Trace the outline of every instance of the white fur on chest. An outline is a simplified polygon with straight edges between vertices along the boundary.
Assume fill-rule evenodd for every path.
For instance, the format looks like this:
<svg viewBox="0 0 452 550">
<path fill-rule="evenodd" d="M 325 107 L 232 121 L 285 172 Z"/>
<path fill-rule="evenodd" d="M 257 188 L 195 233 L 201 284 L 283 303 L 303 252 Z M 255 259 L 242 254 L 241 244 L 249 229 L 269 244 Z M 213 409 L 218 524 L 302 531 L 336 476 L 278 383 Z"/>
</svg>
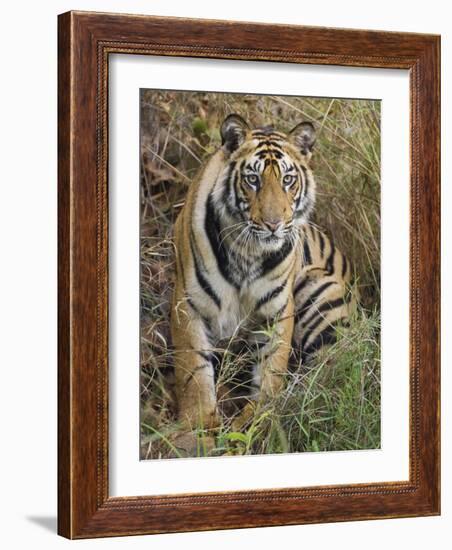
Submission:
<svg viewBox="0 0 452 550">
<path fill-rule="evenodd" d="M 241 313 L 239 296 L 237 291 L 231 291 L 228 295 L 224 297 L 221 310 L 218 315 L 218 329 L 219 333 L 218 336 L 220 339 L 231 338 L 236 334 L 242 325 L 244 320 Z"/>
</svg>

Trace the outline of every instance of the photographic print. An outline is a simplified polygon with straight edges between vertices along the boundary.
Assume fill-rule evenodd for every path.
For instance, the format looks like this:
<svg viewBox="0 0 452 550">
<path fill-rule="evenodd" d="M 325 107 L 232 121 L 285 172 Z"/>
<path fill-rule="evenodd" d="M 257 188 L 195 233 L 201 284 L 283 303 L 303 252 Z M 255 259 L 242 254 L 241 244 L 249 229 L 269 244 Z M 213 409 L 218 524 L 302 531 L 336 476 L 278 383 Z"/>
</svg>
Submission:
<svg viewBox="0 0 452 550">
<path fill-rule="evenodd" d="M 376 449 L 380 446 L 380 100 L 252 95 L 141 89 L 140 94 L 140 285 L 141 367 L 140 376 L 141 460 Z"/>
<path fill-rule="evenodd" d="M 439 35 L 100 13 L 75 11 L 58 16 L 58 533 L 70 539 L 438 515 L 440 508 L 440 40 Z"/>
</svg>

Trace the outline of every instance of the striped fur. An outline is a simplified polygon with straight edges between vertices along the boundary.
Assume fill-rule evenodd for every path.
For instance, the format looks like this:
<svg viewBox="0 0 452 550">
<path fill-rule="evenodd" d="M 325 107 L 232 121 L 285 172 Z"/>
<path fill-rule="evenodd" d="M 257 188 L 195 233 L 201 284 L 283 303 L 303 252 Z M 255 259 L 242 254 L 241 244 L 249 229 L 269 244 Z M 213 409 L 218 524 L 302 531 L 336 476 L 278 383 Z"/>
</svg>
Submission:
<svg viewBox="0 0 452 550">
<path fill-rule="evenodd" d="M 239 329 L 255 338 L 257 328 L 272 325 L 272 334 L 256 343 L 256 360 L 250 396 L 257 399 L 275 395 L 280 390 L 292 345 L 307 360 L 318 349 L 334 339 L 334 324 L 349 317 L 356 301 L 347 290 L 351 275 L 351 264 L 326 235 L 308 223 L 315 201 L 315 181 L 309 165 L 316 134 L 311 123 L 300 123 L 287 136 L 268 127 L 251 130 L 239 115 L 229 115 L 222 125 L 223 146 L 208 162 L 197 180 L 191 185 L 183 208 L 175 224 L 176 276 L 171 325 L 175 356 L 176 386 L 180 420 L 193 428 L 200 425 L 207 428 L 215 427 L 219 422 L 214 376 L 214 350 L 220 340 L 233 337 Z"/>
</svg>

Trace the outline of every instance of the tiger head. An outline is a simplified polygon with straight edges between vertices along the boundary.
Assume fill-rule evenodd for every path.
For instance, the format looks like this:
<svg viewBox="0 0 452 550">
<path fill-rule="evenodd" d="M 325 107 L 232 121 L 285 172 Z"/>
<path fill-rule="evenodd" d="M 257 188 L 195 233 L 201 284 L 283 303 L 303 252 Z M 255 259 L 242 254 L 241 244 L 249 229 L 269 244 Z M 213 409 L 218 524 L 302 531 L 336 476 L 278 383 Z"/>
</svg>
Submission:
<svg viewBox="0 0 452 550">
<path fill-rule="evenodd" d="M 313 208 L 315 199 L 315 182 L 309 167 L 309 163 L 315 141 L 315 131 L 311 122 L 302 122 L 296 126 L 287 134 L 276 131 L 270 126 L 251 129 L 243 118 L 236 114 L 231 114 L 224 121 L 221 128 L 222 147 L 226 162 L 223 195 L 226 215 L 235 220 L 245 222 L 255 239 L 268 244 L 280 242 L 292 235 L 297 226 L 306 222 Z"/>
</svg>

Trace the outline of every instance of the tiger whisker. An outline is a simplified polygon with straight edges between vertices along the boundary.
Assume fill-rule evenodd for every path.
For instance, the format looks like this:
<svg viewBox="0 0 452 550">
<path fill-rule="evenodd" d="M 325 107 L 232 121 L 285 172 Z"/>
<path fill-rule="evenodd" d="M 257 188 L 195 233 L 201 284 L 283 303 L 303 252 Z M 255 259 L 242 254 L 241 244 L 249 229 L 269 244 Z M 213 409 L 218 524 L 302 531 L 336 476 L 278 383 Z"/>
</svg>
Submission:
<svg viewBox="0 0 452 550">
<path fill-rule="evenodd" d="M 220 235 L 224 232 L 235 227 L 242 225 L 245 225 L 249 222 L 245 221 L 240 221 L 240 222 L 233 224 L 229 225 L 225 227 L 220 231 L 219 230 L 219 235 Z"/>
<path fill-rule="evenodd" d="M 224 228 L 218 233 L 220 237 L 223 233 L 227 232 L 222 241 L 236 231 L 242 226 L 247 224 L 247 222 L 243 222 L 243 221 L 238 223 L 227 226 Z"/>
<path fill-rule="evenodd" d="M 225 241 L 235 233 L 235 232 L 240 230 L 240 227 L 232 230 L 230 232 L 223 236 L 224 237 L 220 240 L 219 247 L 221 247 Z"/>
<path fill-rule="evenodd" d="M 232 242 L 230 245 L 231 248 L 235 248 L 234 247 L 237 243 L 239 240 L 248 229 L 249 229 L 247 224 L 239 234 Z"/>
</svg>

